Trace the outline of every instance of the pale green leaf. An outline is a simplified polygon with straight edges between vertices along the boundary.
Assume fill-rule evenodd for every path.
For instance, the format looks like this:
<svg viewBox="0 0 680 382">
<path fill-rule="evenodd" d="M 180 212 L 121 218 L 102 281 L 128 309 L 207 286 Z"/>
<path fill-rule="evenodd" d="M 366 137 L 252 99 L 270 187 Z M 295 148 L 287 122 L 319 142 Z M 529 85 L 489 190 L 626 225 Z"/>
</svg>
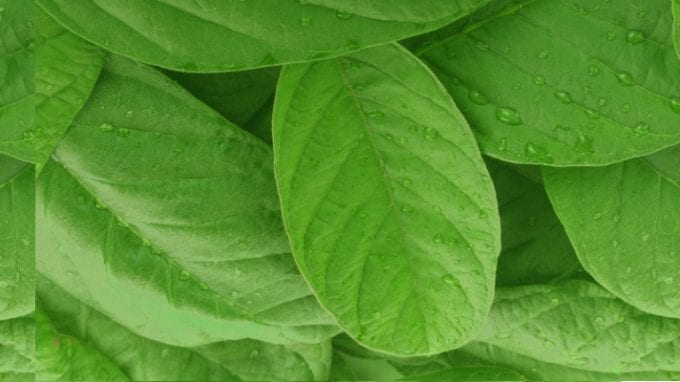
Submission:
<svg viewBox="0 0 680 382">
<path fill-rule="evenodd" d="M 170 346 L 141 337 L 97 311 L 77 300 L 55 285 L 41 279 L 38 285 L 39 305 L 45 312 L 38 328 L 39 376 L 61 376 L 60 380 L 68 379 L 69 375 L 80 375 L 79 380 L 118 380 L 122 378 L 141 381 L 183 381 L 326 380 L 330 363 L 330 341 L 318 344 L 281 346 L 250 340 L 219 342 L 196 348 L 182 348 Z M 109 378 L 102 376 L 102 370 L 106 370 Z"/>
<path fill-rule="evenodd" d="M 496 261 L 499 248 L 499 223 L 493 187 L 468 126 L 445 91 L 428 70 L 414 57 L 397 45 L 386 45 L 338 59 L 286 67 L 281 73 L 274 113 L 274 146 L 277 177 L 285 221 L 297 263 L 323 305 L 331 311 L 345 330 L 365 346 L 388 353 L 408 355 L 437 353 L 461 345 L 476 333 L 491 303 Z"/>
<path fill-rule="evenodd" d="M 577 165 L 602 165 L 648 154 L 680 142 L 680 64 L 673 48 L 668 0 L 612 0 L 607 2 L 586 0 L 526 0 L 515 2 L 505 0 L 494 3 L 456 28 L 447 28 L 416 48 L 419 55 L 434 71 L 454 97 L 475 132 L 484 154 L 511 162 L 548 164 L 554 166 Z"/>
<path fill-rule="evenodd" d="M 23 316 L 33 311 L 34 307 L 33 296 L 35 278 L 34 271 L 34 172 L 32 167 L 28 164 L 0 154 L 0 320 Z"/>
<path fill-rule="evenodd" d="M 414 375 L 409 375 L 399 380 L 406 381 L 442 382 L 455 381 L 523 381 L 528 380 L 524 376 L 512 370 L 500 367 L 492 366 L 459 366 L 455 367 L 450 367 L 440 370 L 422 374 Z"/>
<path fill-rule="evenodd" d="M 333 318 L 321 308 L 295 266 L 280 219 L 273 175 L 271 147 L 234 126 L 155 70 L 115 56 L 108 61 L 89 100 L 63 138 L 42 173 L 37 186 L 37 267 L 46 277 L 88 305 L 143 336 L 173 345 L 194 346 L 229 339 L 251 338 L 279 343 L 318 342 L 336 333 Z"/>
<path fill-rule="evenodd" d="M 647 314 L 625 303 L 598 285 L 589 281 L 572 280 L 561 283 L 498 289 L 493 307 L 481 336 L 477 340 L 544 362 L 554 363 L 578 369 L 607 373 L 633 373 L 648 372 L 672 374 L 676 378 L 680 377 L 680 320 L 671 319 Z"/>
<path fill-rule="evenodd" d="M 227 71 L 318 59 L 341 55 L 363 48 L 396 40 L 438 28 L 468 14 L 490 0 L 424 0 L 416 3 L 408 0 L 343 1 L 339 0 L 260 0 L 256 1 L 222 0 L 155 0 L 145 1 L 109 0 L 38 0 L 38 4 L 73 32 L 107 49 L 143 62 L 171 69 L 193 72 L 208 72 Z"/>
<path fill-rule="evenodd" d="M 27 138 L 34 140 L 36 162 L 40 167 L 48 160 L 54 148 L 80 109 L 86 101 L 96 81 L 104 62 L 104 52 L 62 28 L 43 12 L 36 8 L 34 21 L 37 31 L 37 35 L 35 59 L 36 63 L 35 81 L 36 123 L 35 130 L 28 133 Z"/>
<path fill-rule="evenodd" d="M 25 316 L 6 320 L 0 320 L 0 381 L 5 382 L 30 382 L 34 381 L 34 369 L 35 365 L 34 348 L 34 324 L 32 316 Z"/>
<path fill-rule="evenodd" d="M 33 31 L 31 22 L 33 7 L 33 1 L 0 0 L 0 66 L 0 152 L 25 161 L 32 161 L 34 157 L 34 150 L 31 132 L 34 122 L 34 104 L 35 106 L 33 77 L 34 67 L 34 54 Z"/>
<path fill-rule="evenodd" d="M 582 273 L 583 271 L 565 231 L 553 210 L 542 183 L 540 170 L 536 167 L 504 164 L 494 160 L 487 160 L 487 166 L 494 182 L 498 200 L 502 231 L 502 248 L 496 278 L 496 286 L 508 286 L 545 283 L 555 279 L 567 277 Z"/>
<path fill-rule="evenodd" d="M 600 283 L 623 300 L 645 311 L 659 315 L 680 318 L 680 146 L 675 146 L 647 157 L 634 159 L 610 166 L 591 168 L 553 169 L 546 168 L 544 172 L 548 193 L 585 269 Z"/>
</svg>

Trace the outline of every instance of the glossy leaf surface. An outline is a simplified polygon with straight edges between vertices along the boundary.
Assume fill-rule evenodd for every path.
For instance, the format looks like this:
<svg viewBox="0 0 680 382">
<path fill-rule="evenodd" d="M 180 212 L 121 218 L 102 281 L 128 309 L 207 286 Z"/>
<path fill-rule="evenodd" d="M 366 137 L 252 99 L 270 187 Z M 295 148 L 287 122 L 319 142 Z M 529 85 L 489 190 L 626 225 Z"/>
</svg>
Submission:
<svg viewBox="0 0 680 382">
<path fill-rule="evenodd" d="M 274 113 L 274 146 L 277 177 L 285 221 L 297 263 L 323 305 L 330 310 L 350 335 L 369 348 L 401 355 L 429 354 L 451 349 L 469 340 L 486 314 L 492 297 L 496 258 L 499 250 L 499 226 L 493 187 L 468 126 L 445 91 L 428 70 L 414 57 L 397 45 L 385 45 L 338 59 L 286 67 L 281 74 Z"/>
<path fill-rule="evenodd" d="M 50 280 L 80 300 L 142 336 L 175 345 L 195 346 L 227 339 L 254 338 L 279 343 L 317 342 L 335 333 L 334 321 L 318 304 L 295 267 L 280 220 L 273 176 L 271 149 L 261 141 L 240 130 L 154 70 L 114 56 L 107 64 L 90 98 L 55 151 L 54 160 L 47 164 L 37 184 L 37 268 Z"/>
<path fill-rule="evenodd" d="M 680 146 L 675 146 L 647 157 L 635 159 L 604 167 L 564 169 L 546 169 L 544 173 L 548 193 L 584 267 L 604 286 L 626 302 L 651 313 L 680 319 Z"/>
<path fill-rule="evenodd" d="M 443 2 L 436 0 L 425 0 L 417 3 L 407 0 L 342 1 L 338 0 L 260 0 L 256 2 L 207 0 L 196 1 L 178 0 L 159 0 L 136 2 L 121 0 L 39 0 L 38 4 L 73 32 L 109 50 L 149 64 L 189 72 L 211 72 L 236 70 L 317 59 L 345 54 L 363 48 L 396 40 L 437 28 L 466 15 L 489 0 L 454 0 Z"/>
<path fill-rule="evenodd" d="M 520 2 L 500 1 L 471 17 L 468 22 L 436 34 L 415 49 L 452 94 L 475 132 L 484 154 L 510 162 L 544 164 L 554 166 L 581 165 L 602 165 L 648 154 L 680 142 L 680 62 L 673 49 L 671 16 L 667 0 L 622 0 L 602 1 L 580 0 L 525 0 Z"/>
</svg>

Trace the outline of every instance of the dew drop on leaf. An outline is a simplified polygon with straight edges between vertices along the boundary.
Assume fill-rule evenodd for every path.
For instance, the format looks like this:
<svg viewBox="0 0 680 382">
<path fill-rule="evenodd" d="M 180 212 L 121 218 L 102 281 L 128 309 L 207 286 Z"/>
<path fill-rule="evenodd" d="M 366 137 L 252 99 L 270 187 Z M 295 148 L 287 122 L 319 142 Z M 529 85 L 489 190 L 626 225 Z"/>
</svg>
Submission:
<svg viewBox="0 0 680 382">
<path fill-rule="evenodd" d="M 336 12 L 336 17 L 340 19 L 344 20 L 348 19 L 352 17 L 352 14 L 348 12 L 344 11 L 340 11 Z"/>
<path fill-rule="evenodd" d="M 472 102 L 479 105 L 485 105 L 489 103 L 489 99 L 479 92 L 473 90 L 469 92 L 469 97 Z"/>
<path fill-rule="evenodd" d="M 539 75 L 535 77 L 534 77 L 533 81 L 536 85 L 540 86 L 545 84 L 545 79 L 543 76 Z"/>
<path fill-rule="evenodd" d="M 518 125 L 522 124 L 521 118 L 518 112 L 514 109 L 507 107 L 499 107 L 496 111 L 496 117 L 502 122 L 511 125 Z"/>
<path fill-rule="evenodd" d="M 114 126 L 109 123 L 102 123 L 99 128 L 103 132 L 110 132 L 114 130 Z"/>
<path fill-rule="evenodd" d="M 632 75 L 630 73 L 626 72 L 620 72 L 616 74 L 616 77 L 619 83 L 624 86 L 631 86 L 634 84 Z"/>
<path fill-rule="evenodd" d="M 368 115 L 371 118 L 376 119 L 380 119 L 384 117 L 385 116 L 383 112 L 381 111 L 375 111 L 368 113 Z"/>
<path fill-rule="evenodd" d="M 308 17 L 302 17 L 300 20 L 300 25 L 304 27 L 306 27 L 310 25 L 311 23 L 311 19 Z"/>
<path fill-rule="evenodd" d="M 645 40 L 645 36 L 644 35 L 641 31 L 634 30 L 630 31 L 626 34 L 626 40 L 629 44 L 633 45 L 637 45 Z"/>
<path fill-rule="evenodd" d="M 639 123 L 634 127 L 634 134 L 637 136 L 642 136 L 648 133 L 649 131 L 649 125 L 643 122 Z"/>
<path fill-rule="evenodd" d="M 679 113 L 680 115 L 680 98 L 674 97 L 670 99 L 670 104 L 671 108 L 675 113 Z"/>
<path fill-rule="evenodd" d="M 588 69 L 588 74 L 593 77 L 599 75 L 600 71 L 599 67 L 595 65 L 590 65 Z M 588 91 L 587 94 L 589 94 Z"/>
<path fill-rule="evenodd" d="M 443 276 L 441 278 L 444 283 L 448 285 L 453 285 L 455 284 L 455 280 L 453 276 L 449 274 L 447 274 Z"/>
<path fill-rule="evenodd" d="M 179 279 L 182 281 L 184 281 L 189 280 L 190 276 L 190 274 L 186 271 L 181 271 L 179 275 Z"/>
<path fill-rule="evenodd" d="M 424 131 L 424 135 L 427 140 L 433 141 L 438 138 L 439 134 L 436 129 L 435 129 L 431 127 L 427 127 Z"/>
<path fill-rule="evenodd" d="M 555 97 L 563 103 L 566 104 L 568 104 L 572 102 L 572 99 L 569 93 L 564 91 L 556 91 L 555 93 Z"/>
</svg>

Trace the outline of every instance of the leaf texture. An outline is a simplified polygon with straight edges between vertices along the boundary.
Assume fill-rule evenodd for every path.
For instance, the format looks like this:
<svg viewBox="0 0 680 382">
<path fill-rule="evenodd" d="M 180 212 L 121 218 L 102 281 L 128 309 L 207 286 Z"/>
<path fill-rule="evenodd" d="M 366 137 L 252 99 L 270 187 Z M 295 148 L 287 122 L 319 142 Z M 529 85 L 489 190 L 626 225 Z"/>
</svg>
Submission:
<svg viewBox="0 0 680 382">
<path fill-rule="evenodd" d="M 33 311 L 34 307 L 33 301 L 35 276 L 34 267 L 34 172 L 32 167 L 28 164 L 0 154 L 0 320 L 10 319 L 26 315 Z"/>
<path fill-rule="evenodd" d="M 680 321 L 644 313 L 625 303 L 598 285 L 589 281 L 572 280 L 561 283 L 498 289 L 495 302 L 482 334 L 477 340 L 544 362 L 560 364 L 579 369 L 607 373 L 636 373 L 649 372 L 671 374 L 675 380 L 680 376 L 680 365 L 677 361 L 680 350 Z"/>
<path fill-rule="evenodd" d="M 435 34 L 415 48 L 419 55 L 433 70 L 451 93 L 475 132 L 484 154 L 510 162 L 543 164 L 554 166 L 585 165 L 605 165 L 648 154 L 680 142 L 680 62 L 674 52 L 671 35 L 672 23 L 667 0 L 623 0 L 601 1 L 579 0 L 526 0 L 518 2 L 499 1 L 470 17 L 467 22 Z"/>
<path fill-rule="evenodd" d="M 647 157 L 635 159 L 604 167 L 564 169 L 545 169 L 544 174 L 548 193 L 585 269 L 600 283 L 623 300 L 645 311 L 658 315 L 680 318 L 680 190 L 680 146 L 675 146 Z"/>
<path fill-rule="evenodd" d="M 33 1 L 0 0 L 0 7 L 2 11 L 0 19 L 0 153 L 8 155 L 26 161 L 32 161 L 34 157 L 33 143 L 31 137 L 31 130 L 34 124 L 34 83 L 33 79 L 34 67 L 34 38 L 31 20 L 33 8 Z"/>
<path fill-rule="evenodd" d="M 445 91 L 428 70 L 414 57 L 397 45 L 386 45 L 337 59 L 285 67 L 282 72 L 277 91 L 274 118 L 275 167 L 285 222 L 298 266 L 313 288 L 322 304 L 331 311 L 345 330 L 365 346 L 389 353 L 403 355 L 431 354 L 453 348 L 469 340 L 475 333 L 491 302 L 496 260 L 499 248 L 499 224 L 493 187 L 468 126 Z"/>
<path fill-rule="evenodd" d="M 34 352 L 35 348 L 34 343 L 34 322 L 32 316 L 25 316 L 4 320 L 0 320 L 0 361 L 0 381 L 15 382 L 30 382 L 34 381 L 34 373 L 35 361 Z"/>
<path fill-rule="evenodd" d="M 252 338 L 277 343 L 319 342 L 337 332 L 333 318 L 323 311 L 295 267 L 282 226 L 273 175 L 271 148 L 240 130 L 153 69 L 113 56 L 107 63 L 90 98 L 54 152 L 54 159 L 46 165 L 37 184 L 37 268 L 45 277 L 81 301 L 142 336 L 177 346 L 196 346 L 228 339 Z"/>
<path fill-rule="evenodd" d="M 35 130 L 30 131 L 26 137 L 35 144 L 35 161 L 41 167 L 49 158 L 60 139 L 86 101 L 95 84 L 104 62 L 104 52 L 96 47 L 65 30 L 38 8 L 33 22 L 37 27 L 36 52 L 35 92 L 36 123 Z"/>
<path fill-rule="evenodd" d="M 38 327 L 39 368 L 38 375 L 43 380 L 125 380 L 150 381 L 190 381 L 309 380 L 326 380 L 330 361 L 330 346 L 328 341 L 318 344 L 285 346 L 268 344 L 252 340 L 220 342 L 196 348 L 182 348 L 167 345 L 141 337 L 69 295 L 65 291 L 43 279 L 38 283 L 38 295 L 41 309 Z"/>
<path fill-rule="evenodd" d="M 672 0 L 672 9 L 674 21 L 673 30 L 673 37 L 676 51 L 680 60 L 680 1 L 676 0 Z"/>
<path fill-rule="evenodd" d="M 337 0 L 260 0 L 256 2 L 204 0 L 190 2 L 185 0 L 159 0 L 136 2 L 121 0 L 38 0 L 39 5 L 77 35 L 116 53 L 147 63 L 171 69 L 192 72 L 208 72 L 229 71 L 325 58 L 345 54 L 363 48 L 396 40 L 437 28 L 466 15 L 490 0 L 454 0 L 443 2 L 436 0 L 426 0 L 416 3 L 406 0 L 341 1 Z"/>
</svg>

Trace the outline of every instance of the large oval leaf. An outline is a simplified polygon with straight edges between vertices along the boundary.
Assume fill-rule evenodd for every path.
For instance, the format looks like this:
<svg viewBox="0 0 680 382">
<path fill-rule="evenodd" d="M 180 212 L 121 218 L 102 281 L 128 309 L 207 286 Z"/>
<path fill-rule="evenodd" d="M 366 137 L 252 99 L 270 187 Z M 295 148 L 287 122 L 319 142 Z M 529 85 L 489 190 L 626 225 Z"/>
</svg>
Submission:
<svg viewBox="0 0 680 382">
<path fill-rule="evenodd" d="M 475 333 L 491 302 L 496 260 L 499 248 L 499 218 L 492 184 L 468 126 L 443 88 L 419 61 L 397 45 L 387 45 L 338 59 L 286 67 L 282 72 L 277 91 L 274 120 L 275 167 L 285 222 L 298 265 L 321 301 L 336 317 L 349 334 L 368 347 L 395 354 L 431 354 L 452 348 L 465 342 Z"/>
<path fill-rule="evenodd" d="M 587 281 L 572 280 L 562 283 L 498 289 L 496 299 L 482 334 L 477 340 L 541 361 L 559 364 L 586 370 L 609 373 L 629 373 L 650 372 L 671 374 L 676 378 L 680 376 L 680 320 L 672 319 L 646 314 L 623 302 L 597 284 Z"/>
<path fill-rule="evenodd" d="M 545 169 L 544 174 L 548 193 L 584 267 L 604 286 L 622 299 L 645 311 L 659 315 L 680 318 L 680 145 L 652 155 L 604 167 L 563 169 Z"/>
<path fill-rule="evenodd" d="M 344 54 L 362 48 L 400 39 L 440 27 L 471 12 L 490 0 L 428 0 L 415 3 L 408 0 L 376 0 L 357 2 L 334 0 L 259 0 L 255 2 L 234 0 L 157 0 L 132 2 L 124 0 L 38 0 L 41 6 L 70 30 L 86 39 L 115 52 L 149 64 L 185 71 L 227 71 L 317 59 Z"/>
<path fill-rule="evenodd" d="M 680 65 L 673 48 L 668 0 L 613 0 L 606 2 L 586 0 L 527 0 L 516 2 L 504 0 L 493 4 L 470 19 L 463 27 L 445 29 L 417 51 L 447 87 L 474 129 L 483 152 L 488 155 L 512 162 L 545 164 L 554 166 L 575 165 L 604 165 L 647 154 L 680 142 Z"/>
<path fill-rule="evenodd" d="M 104 381 L 108 380 L 161 381 L 263 381 L 326 380 L 330 364 L 331 348 L 328 340 L 318 344 L 291 345 L 287 346 L 269 344 L 253 340 L 226 341 L 195 348 L 183 348 L 166 345 L 140 336 L 69 295 L 57 286 L 39 278 L 38 287 L 39 306 L 36 338 L 38 365 L 37 373 L 40 380 L 73 380 Z M 88 317 L 84 321 L 78 317 Z"/>
<path fill-rule="evenodd" d="M 194 346 L 227 339 L 254 338 L 279 343 L 316 342 L 335 333 L 334 320 L 321 308 L 295 267 L 282 226 L 273 175 L 271 147 L 243 132 L 156 71 L 120 58 L 112 58 L 107 64 L 89 100 L 55 150 L 54 159 L 44 169 L 37 186 L 37 266 L 46 277 L 82 301 L 143 336 L 175 345 Z"/>
<path fill-rule="evenodd" d="M 18 317 L 28 314 L 34 309 L 34 284 L 35 280 L 34 261 L 34 172 L 32 167 L 28 164 L 0 154 L 0 320 Z"/>
<path fill-rule="evenodd" d="M 34 84 L 33 80 L 34 70 L 34 51 L 32 21 L 33 1 L 0 0 L 0 7 L 2 11 L 0 19 L 0 152 L 25 161 L 31 161 L 34 157 L 34 150 L 30 132 L 34 124 Z"/>
</svg>

